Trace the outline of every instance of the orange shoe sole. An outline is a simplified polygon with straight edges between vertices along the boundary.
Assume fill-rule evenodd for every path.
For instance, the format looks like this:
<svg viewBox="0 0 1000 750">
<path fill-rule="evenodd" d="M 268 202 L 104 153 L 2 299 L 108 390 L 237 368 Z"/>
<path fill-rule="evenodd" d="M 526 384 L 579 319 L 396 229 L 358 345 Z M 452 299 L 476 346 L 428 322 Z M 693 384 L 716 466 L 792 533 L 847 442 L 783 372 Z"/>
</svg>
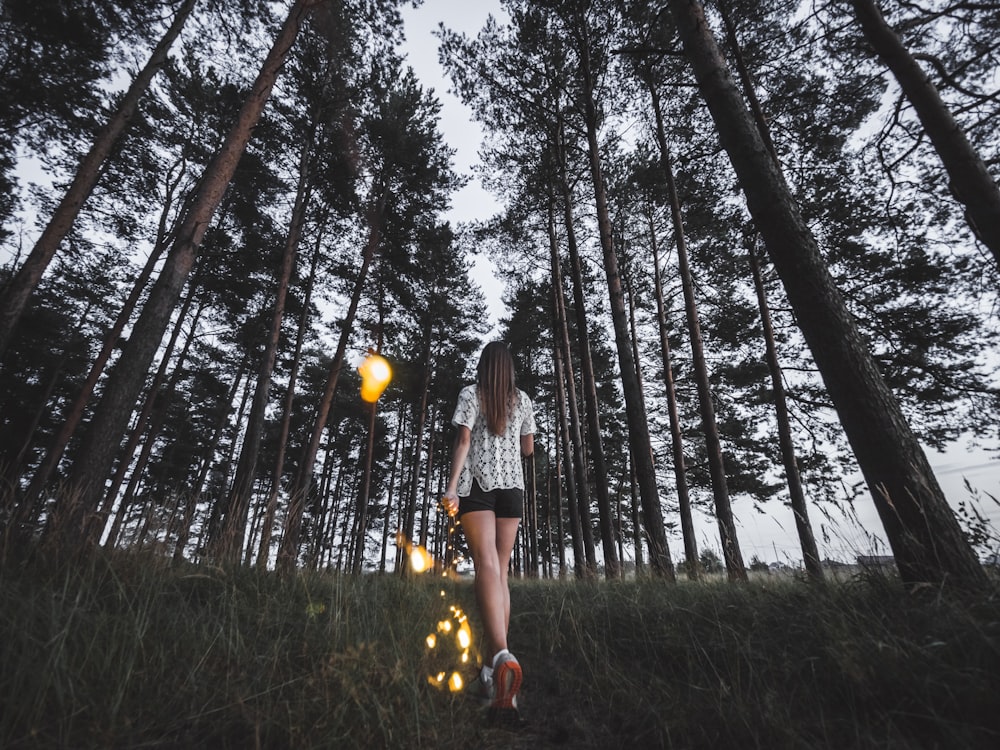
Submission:
<svg viewBox="0 0 1000 750">
<path fill-rule="evenodd" d="M 491 707 L 497 709 L 516 709 L 515 698 L 521 686 L 522 680 L 522 673 L 520 665 L 516 660 L 510 659 L 501 663 L 494 672 L 495 694 Z"/>
</svg>

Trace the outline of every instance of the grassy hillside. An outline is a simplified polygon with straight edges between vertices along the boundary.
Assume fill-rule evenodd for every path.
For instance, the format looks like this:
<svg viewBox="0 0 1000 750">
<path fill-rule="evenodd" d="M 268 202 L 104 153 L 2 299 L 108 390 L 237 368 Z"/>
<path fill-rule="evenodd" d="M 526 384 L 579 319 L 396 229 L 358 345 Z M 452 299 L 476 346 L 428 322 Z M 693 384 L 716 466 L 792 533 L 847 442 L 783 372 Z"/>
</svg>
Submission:
<svg viewBox="0 0 1000 750">
<path fill-rule="evenodd" d="M 69 564 L 35 560 L 30 564 L 6 563 L 0 573 L 0 747 L 251 747 L 336 748 L 353 747 L 780 748 L 1000 748 L 1000 598 L 995 594 L 963 601 L 929 590 L 910 595 L 892 581 L 875 578 L 817 587 L 794 580 L 669 585 L 647 580 L 612 583 L 514 581 L 511 646 L 525 672 L 520 726 L 491 726 L 474 699 L 431 686 L 427 678 L 454 661 L 467 678 L 475 673 L 439 648 L 429 652 L 425 640 L 454 605 L 471 613 L 474 635 L 478 632 L 470 583 L 430 577 L 406 580 L 391 576 L 336 577 L 316 574 L 286 578 L 254 571 L 169 566 L 154 558 L 117 554 Z"/>
</svg>

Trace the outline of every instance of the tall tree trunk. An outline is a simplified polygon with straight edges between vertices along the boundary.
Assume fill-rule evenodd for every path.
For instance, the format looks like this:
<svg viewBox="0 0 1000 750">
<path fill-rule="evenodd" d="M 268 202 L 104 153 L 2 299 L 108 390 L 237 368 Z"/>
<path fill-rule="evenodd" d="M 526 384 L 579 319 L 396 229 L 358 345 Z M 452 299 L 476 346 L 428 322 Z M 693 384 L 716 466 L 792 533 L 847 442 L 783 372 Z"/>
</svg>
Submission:
<svg viewBox="0 0 1000 750">
<path fill-rule="evenodd" d="M 169 240 L 168 221 L 173 202 L 173 195 L 186 170 L 180 168 L 175 178 L 167 180 L 167 197 L 160 215 L 156 240 L 150 253 L 114 323 L 105 336 L 102 347 L 77 395 L 65 416 L 59 430 L 47 450 L 44 459 L 37 468 L 25 493 L 24 501 L 32 505 L 36 504 L 48 485 L 69 443 L 80 423 L 95 388 L 114 350 L 119 344 L 121 336 Z"/>
<path fill-rule="evenodd" d="M 181 31 L 197 0 L 186 0 L 176 13 L 173 21 L 154 49 L 149 59 L 133 80 L 115 112 L 98 134 L 89 151 L 79 165 L 74 179 L 24 263 L 4 289 L 0 306 L 0 360 L 6 351 L 14 331 L 31 295 L 39 284 L 42 276 L 100 177 L 104 163 L 137 110 L 139 101 L 148 88 L 155 75 L 166 62 L 169 49 Z"/>
<path fill-rule="evenodd" d="M 522 530 L 522 536 L 525 542 L 525 553 L 526 561 L 525 570 L 528 577 L 537 578 L 539 565 L 538 544 L 537 492 L 534 455 L 523 458 L 523 469 L 526 479 L 524 515 L 526 522 Z"/>
<path fill-rule="evenodd" d="M 311 494 L 310 499 L 311 513 L 302 519 L 305 530 L 305 539 L 300 538 L 299 544 L 295 551 L 296 558 L 303 551 L 306 565 L 310 570 L 316 570 L 322 548 L 333 524 L 330 520 L 331 501 L 330 486 L 336 472 L 336 483 L 333 497 L 339 500 L 340 481 L 343 475 L 343 464 L 334 460 L 331 450 L 333 434 L 327 433 L 326 442 L 321 452 L 323 455 L 322 466 L 317 488 Z M 335 518 L 339 508 L 335 505 L 332 514 Z"/>
<path fill-rule="evenodd" d="M 251 491 L 256 480 L 258 457 L 263 432 L 273 370 L 276 361 L 289 286 L 294 272 L 298 250 L 310 196 L 310 167 L 314 138 L 311 129 L 303 143 L 300 157 L 298 183 L 279 273 L 270 330 L 258 372 L 255 390 L 233 485 L 224 514 L 222 531 L 217 552 L 222 561 L 236 562 L 243 544 Z"/>
<path fill-rule="evenodd" d="M 281 67 L 296 38 L 301 22 L 316 0 L 296 0 L 247 97 L 232 128 L 204 174 L 195 198 L 178 231 L 163 268 L 137 321 L 124 351 L 110 376 L 81 451 L 73 465 L 63 502 L 70 504 L 68 516 L 70 521 L 62 532 L 68 540 L 79 538 L 86 518 L 95 506 L 155 353 L 184 284 L 194 263 L 198 248 L 259 119 Z"/>
<path fill-rule="evenodd" d="M 721 445 L 716 420 L 707 365 L 705 357 L 693 280 L 689 262 L 679 200 L 674 179 L 670 155 L 665 135 L 658 92 L 650 82 L 649 88 L 656 122 L 656 135 L 670 203 L 677 250 L 678 266 L 683 291 L 693 364 L 699 399 L 700 412 L 712 485 L 715 511 L 728 579 L 738 581 L 747 581 L 747 575 L 737 537 L 728 490 Z"/>
<path fill-rule="evenodd" d="M 147 429 L 151 417 L 158 404 L 162 407 L 161 389 L 166 381 L 171 360 L 189 311 L 197 292 L 192 285 L 178 315 L 154 377 L 144 396 L 141 407 L 123 448 L 120 452 L 118 464 L 101 503 L 87 528 L 87 539 L 94 544 L 99 541 L 132 461 L 135 451 Z M 150 425 L 149 438 L 143 447 L 142 454 L 133 469 L 133 475 L 128 487 L 107 545 L 110 549 L 115 544 L 121 517 L 137 487 L 138 481 L 155 439 L 155 430 Z M 198 320 L 205 305 L 204 300 L 199 306 L 193 318 L 190 332 L 183 348 L 183 352 L 174 369 L 175 378 L 179 372 L 182 362 L 194 338 Z"/>
<path fill-rule="evenodd" d="M 641 521 L 639 513 L 640 507 L 640 503 L 637 494 L 637 484 L 635 476 L 634 462 L 630 454 L 628 463 L 630 498 L 630 505 L 632 514 L 633 532 L 633 540 L 635 551 L 635 568 L 637 576 L 644 568 Z"/>
<path fill-rule="evenodd" d="M 885 20 L 875 0 L 850 0 L 864 34 L 876 53 L 891 71 L 917 114 L 949 177 L 949 186 L 954 196 L 965 208 L 965 218 L 974 233 L 992 253 L 996 262 L 1000 266 L 1000 188 L 991 176 L 984 162 L 948 109 L 932 81 Z"/>
<path fill-rule="evenodd" d="M 246 372 L 248 362 L 245 356 L 241 362 L 231 387 L 224 402 L 225 406 L 221 411 L 210 442 L 204 449 L 204 454 L 195 480 L 186 497 L 183 516 L 180 521 L 173 556 L 175 563 L 182 560 L 184 551 L 190 538 L 197 506 L 201 499 L 203 489 L 217 449 L 231 413 L 233 401 Z"/>
<path fill-rule="evenodd" d="M 341 498 L 344 497 L 343 486 L 345 479 L 345 469 L 343 463 L 334 461 L 332 455 L 333 434 L 328 434 L 324 454 L 324 461 L 321 479 L 314 503 L 316 510 L 312 517 L 314 531 L 307 555 L 308 564 L 312 570 L 317 569 L 327 539 L 332 540 L 335 534 L 336 523 L 340 507 Z M 330 492 L 331 482 L 335 488 Z M 333 477 L 336 470 L 336 482 Z"/>
<path fill-rule="evenodd" d="M 336 350 L 317 412 L 310 440 L 305 452 L 291 496 L 278 556 L 278 567 L 289 572 L 294 566 L 299 543 L 299 537 L 304 506 L 311 489 L 313 470 L 323 431 L 325 430 L 354 321 L 367 278 L 368 271 L 381 240 L 381 226 L 386 197 L 383 189 L 377 195 L 368 216 L 369 236 L 363 252 L 362 259 L 348 308 L 345 314 Z"/>
<path fill-rule="evenodd" d="M 403 530 L 410 542 L 414 540 L 416 521 L 416 511 L 419 493 L 419 483 L 424 446 L 424 435 L 427 424 L 427 416 L 431 375 L 430 354 L 432 344 L 429 325 L 424 332 L 424 347 L 422 359 L 426 364 L 422 369 L 420 388 L 420 399 L 416 414 L 413 437 L 414 441 L 411 458 L 411 472 L 407 495 L 407 504 L 408 514 Z M 426 546 L 426 532 L 422 524 L 419 544 Z"/>
<path fill-rule="evenodd" d="M 132 467 L 132 473 L 106 544 L 107 548 L 113 548 L 116 543 L 124 515 L 134 499 L 139 482 L 152 451 L 160 429 L 166 416 L 167 406 L 182 372 L 185 360 L 196 335 L 197 325 L 206 303 L 202 300 L 192 319 L 190 332 L 175 363 L 166 389 L 162 387 L 166 378 L 167 368 L 195 292 L 191 292 L 182 309 L 154 380 L 147 394 L 141 411 L 125 448 L 121 453 L 119 464 L 109 490 L 89 532 L 92 542 L 99 541 L 111 509 L 118 496 L 118 492 L 139 440 L 145 431 L 146 439 L 139 456 Z"/>
<path fill-rule="evenodd" d="M 276 459 L 259 543 L 257 565 L 263 569 L 269 564 L 271 543 L 279 493 L 281 488 L 285 457 L 290 432 L 291 418 L 299 369 L 301 365 L 301 354 L 307 330 L 312 296 L 323 236 L 323 231 L 317 231 L 303 303 L 302 312 L 299 319 L 289 379 L 283 402 L 278 441 L 276 448 Z"/>
<path fill-rule="evenodd" d="M 394 442 L 393 455 L 389 480 L 386 506 L 384 516 L 384 520 L 379 568 L 379 573 L 384 573 L 386 569 L 389 541 L 389 534 L 394 492 L 399 464 L 400 452 L 404 431 L 403 427 L 405 418 L 405 401 L 400 399 L 400 405 L 396 420 L 397 426 Z"/>
<path fill-rule="evenodd" d="M 819 581 L 825 579 L 817 547 L 808 518 L 806 501 L 798 469 L 781 370 L 778 360 L 769 308 L 760 268 L 760 263 L 752 245 L 748 254 L 762 321 L 766 358 L 771 376 L 779 441 L 798 535 L 807 573 L 813 579 Z M 743 56 L 732 18 L 726 0 L 719 0 L 719 8 L 723 21 L 728 42 L 750 111 L 762 140 L 779 170 L 780 164 L 767 121 Z"/>
<path fill-rule="evenodd" d="M 80 317 L 78 322 L 64 346 L 55 366 L 51 368 L 46 379 L 46 385 L 37 399 L 31 418 L 19 436 L 20 448 L 14 453 L 13 458 L 7 466 L 0 467 L 5 470 L 6 476 L 0 475 L 0 481 L 11 487 L 15 486 L 24 469 L 24 464 L 35 441 L 36 431 L 43 418 L 51 409 L 49 402 L 56 388 L 64 378 L 64 368 L 75 346 L 85 343 L 86 336 L 83 330 L 89 319 L 94 306 L 93 303 L 89 303 Z"/>
<path fill-rule="evenodd" d="M 654 285 L 657 309 L 658 333 L 663 370 L 664 390 L 666 397 L 674 473 L 685 554 L 685 569 L 689 579 L 699 579 L 701 570 L 687 480 L 682 431 L 673 374 L 668 330 L 658 243 L 651 211 L 647 205 L 647 220 L 649 228 L 649 238 L 652 248 L 654 268 Z"/>
<path fill-rule="evenodd" d="M 582 277 L 582 265 L 573 222 L 573 197 L 570 187 L 561 122 L 555 140 L 556 155 L 559 168 L 559 180 L 572 274 L 572 283 L 577 330 L 578 349 L 585 403 L 586 431 L 594 473 L 594 486 L 597 500 L 606 576 L 610 578 L 621 577 L 621 568 L 615 545 L 610 502 L 608 492 L 609 482 L 603 445 L 603 437 L 600 421 L 596 384 L 589 340 L 589 331 Z M 572 362 L 567 351 L 567 363 Z M 589 530 L 589 510 L 586 521 Z M 585 539 L 591 533 L 585 530 Z M 560 300 L 563 291 L 560 286 Z"/>
<path fill-rule="evenodd" d="M 567 505 L 573 549 L 574 572 L 577 579 L 588 577 L 591 570 L 587 564 L 577 494 L 575 458 L 572 454 L 572 443 L 569 424 L 566 413 L 566 377 L 564 372 L 562 346 L 554 341 L 556 369 L 555 375 L 558 421 L 561 431 L 562 442 L 565 458 L 565 471 L 567 494 Z M 561 569 L 565 569 L 565 561 L 561 559 Z M 562 548 L 562 539 L 560 535 L 560 548 Z"/>
<path fill-rule="evenodd" d="M 750 110 L 763 142 L 777 164 L 778 160 L 777 153 L 762 106 L 757 96 L 755 87 L 742 53 L 742 49 L 737 36 L 735 24 L 730 13 L 728 0 L 717 0 L 717 5 L 726 33 L 727 42 Z"/>
<path fill-rule="evenodd" d="M 362 569 L 367 531 L 367 522 L 370 499 L 370 492 L 375 438 L 377 404 L 377 400 L 370 404 L 370 412 L 368 421 L 367 442 L 363 460 L 363 473 L 357 501 L 357 514 L 355 546 L 355 551 L 352 563 L 352 572 L 359 575 Z M 375 348 L 375 353 L 380 353 L 383 345 L 384 297 L 385 291 L 382 283 L 380 267 L 379 282 L 379 317 L 377 327 L 377 342 Z"/>
<path fill-rule="evenodd" d="M 568 423 L 572 452 L 581 530 L 588 576 L 596 575 L 598 567 L 592 529 L 589 489 L 590 485 L 576 392 L 571 350 L 557 247 L 552 204 L 550 200 L 549 215 L 549 238 L 555 329 L 553 333 L 562 355 L 561 361 L 565 376 L 566 402 L 568 406 Z M 606 569 L 607 577 L 618 577 L 619 572 L 615 561 L 613 576 L 611 569 Z M 610 542 L 613 559 L 617 559 L 612 535 Z M 588 359 L 585 353 L 581 349 L 581 360 Z M 566 231 L 572 235 L 571 225 Z M 607 555 L 607 548 L 605 544 L 604 551 Z"/>
<path fill-rule="evenodd" d="M 806 500 L 799 473 L 780 364 L 778 360 L 773 327 L 759 262 L 754 249 L 751 245 L 748 254 L 760 311 L 766 358 L 771 378 L 772 390 L 779 441 L 790 499 L 807 573 L 813 579 L 819 581 L 825 579 L 818 550 L 809 520 Z"/>
<path fill-rule="evenodd" d="M 554 486 L 552 467 L 552 458 L 549 452 L 549 447 L 557 445 L 553 438 L 553 433 L 550 419 L 546 434 L 545 459 L 545 491 L 542 509 L 542 543 L 540 553 L 544 578 L 552 578 L 552 549 L 553 545 L 552 524 L 552 513 Z"/>
<path fill-rule="evenodd" d="M 422 494 L 422 512 L 420 542 L 426 549 L 427 546 L 427 530 L 430 525 L 428 520 L 431 501 L 430 485 L 433 473 L 434 455 L 436 444 L 433 426 L 437 419 L 437 405 L 433 404 L 431 408 L 430 423 L 431 427 L 425 462 L 424 481 L 424 490 Z"/>
<path fill-rule="evenodd" d="M 257 532 L 265 511 L 265 504 L 258 501 L 254 503 L 251 497 L 251 511 L 248 515 L 248 521 L 250 525 L 245 544 L 242 563 L 245 567 L 249 567 L 253 561 L 254 546 L 257 536 Z M 254 494 L 259 498 L 262 492 L 264 479 L 262 478 L 256 480 Z"/>
<path fill-rule="evenodd" d="M 622 284 L 612 238 L 612 232 L 603 177 L 597 132 L 598 118 L 593 92 L 594 84 L 590 60 L 590 38 L 586 20 L 581 17 L 578 26 L 581 37 L 579 41 L 580 71 L 591 176 L 594 187 L 599 236 L 602 248 L 625 403 L 630 447 L 636 463 L 636 471 L 648 539 L 651 567 L 655 573 L 673 582 L 675 575 L 667 543 L 654 466 L 647 420 L 629 342 Z"/>
<path fill-rule="evenodd" d="M 557 415 L 555 429 L 553 430 L 554 438 L 556 469 L 555 485 L 556 489 L 556 501 L 554 505 L 554 512 L 556 519 L 556 534 L 560 579 L 566 575 L 566 559 L 564 519 L 562 508 L 562 469 L 563 463 L 560 448 L 563 442 L 562 437 L 562 430 L 564 417 L 561 398 L 561 390 L 558 386 L 562 376 L 555 366 L 554 380 L 558 384 L 553 398 L 559 406 L 552 411 Z M 554 359 L 559 355 L 554 354 Z"/>
<path fill-rule="evenodd" d="M 705 18 L 701 4 L 695 0 L 670 0 L 669 4 L 700 89 L 744 191 L 751 214 L 783 283 L 797 321 L 820 371 L 875 502 L 903 581 L 913 584 L 926 582 L 976 588 L 986 585 L 986 575 L 966 540 L 943 494 L 924 453 L 872 357 L 781 174 L 767 150 L 739 94 Z"/>
<path fill-rule="evenodd" d="M 406 543 L 411 541 L 415 515 L 415 498 L 411 497 L 409 490 L 412 474 L 417 469 L 414 464 L 412 443 L 408 443 L 404 432 L 402 451 L 404 456 L 410 455 L 410 460 L 402 460 L 400 484 L 402 489 L 396 538 L 397 542 L 396 557 L 394 567 L 394 571 L 401 576 L 406 575 L 408 568 L 406 564 Z M 406 426 L 404 421 L 399 428 L 405 430 Z M 411 439 L 415 441 L 415 436 Z"/>
</svg>

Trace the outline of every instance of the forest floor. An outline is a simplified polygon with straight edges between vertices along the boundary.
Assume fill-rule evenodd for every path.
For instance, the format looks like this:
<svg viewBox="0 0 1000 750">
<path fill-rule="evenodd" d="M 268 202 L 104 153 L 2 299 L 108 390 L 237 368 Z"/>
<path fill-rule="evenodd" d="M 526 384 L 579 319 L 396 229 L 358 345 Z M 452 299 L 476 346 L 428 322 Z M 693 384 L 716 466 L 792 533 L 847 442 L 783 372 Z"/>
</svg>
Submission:
<svg viewBox="0 0 1000 750">
<path fill-rule="evenodd" d="M 0 747 L 465 748 L 1000 748 L 1000 589 L 960 597 L 943 590 L 908 593 L 895 579 L 869 575 L 817 586 L 795 578 L 759 578 L 744 586 L 715 582 L 513 580 L 510 644 L 525 671 L 517 723 L 495 723 L 466 690 L 452 692 L 445 686 L 456 671 L 466 684 L 474 677 L 478 633 L 470 582 L 426 576 L 299 574 L 171 564 L 147 554 L 100 553 L 67 563 L 42 554 L 4 562 L 0 570 Z M 466 612 L 471 629 L 470 662 L 463 665 L 456 635 Z"/>
</svg>

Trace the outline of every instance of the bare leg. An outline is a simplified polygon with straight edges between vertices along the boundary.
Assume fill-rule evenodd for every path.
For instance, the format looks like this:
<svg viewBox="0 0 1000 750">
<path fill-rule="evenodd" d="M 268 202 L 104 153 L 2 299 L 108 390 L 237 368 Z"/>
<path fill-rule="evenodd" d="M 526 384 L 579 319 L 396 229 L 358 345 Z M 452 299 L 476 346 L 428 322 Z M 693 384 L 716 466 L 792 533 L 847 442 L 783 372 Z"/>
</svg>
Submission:
<svg viewBox="0 0 1000 750">
<path fill-rule="evenodd" d="M 510 593 L 508 581 L 508 571 L 520 520 L 516 518 L 498 518 L 496 522 L 496 546 L 501 579 L 501 586 L 503 595 L 505 636 L 509 633 L 510 613 Z"/>
<path fill-rule="evenodd" d="M 463 515 L 461 523 L 472 554 L 475 570 L 475 591 L 491 657 L 499 651 L 507 648 L 507 633 L 509 625 L 510 606 L 507 571 L 516 535 L 519 519 L 497 519 L 492 511 L 473 511 Z"/>
</svg>

